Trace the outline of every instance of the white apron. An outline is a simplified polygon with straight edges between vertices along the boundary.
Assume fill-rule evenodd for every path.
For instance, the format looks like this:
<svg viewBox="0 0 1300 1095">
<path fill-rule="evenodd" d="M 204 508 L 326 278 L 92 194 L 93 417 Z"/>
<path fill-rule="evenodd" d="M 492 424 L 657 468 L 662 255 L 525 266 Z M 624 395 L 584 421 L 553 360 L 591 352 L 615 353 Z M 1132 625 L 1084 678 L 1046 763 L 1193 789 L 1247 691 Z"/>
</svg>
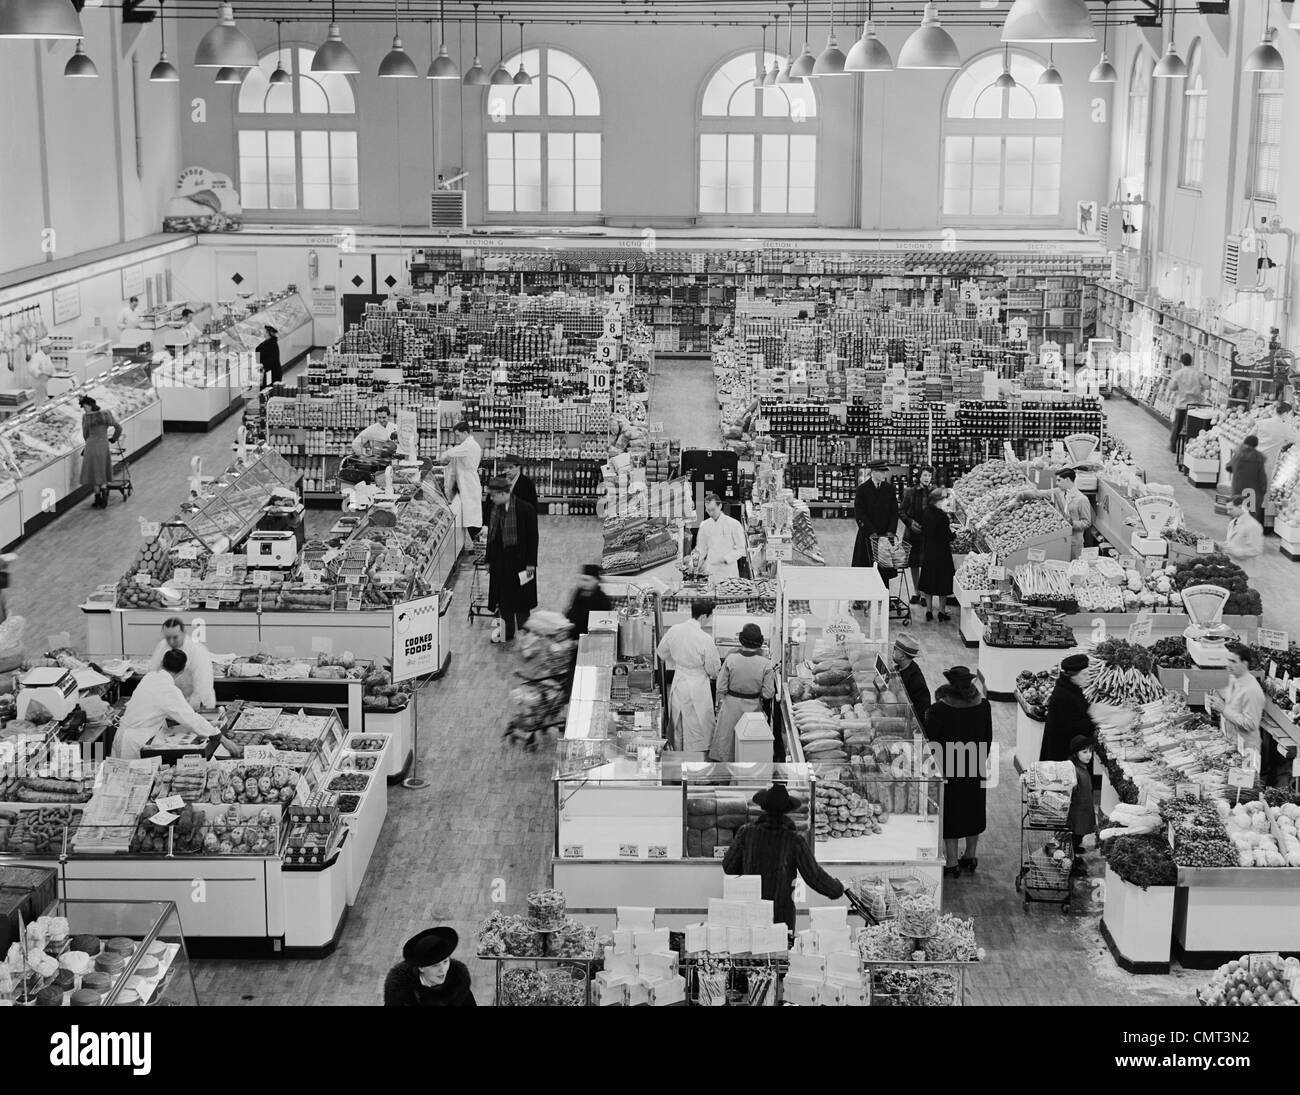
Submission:
<svg viewBox="0 0 1300 1095">
<path fill-rule="evenodd" d="M 728 578 L 735 578 L 739 577 L 738 561 L 714 563 L 707 564 L 706 571 L 710 582 L 716 583 Z"/>
<path fill-rule="evenodd" d="M 715 721 L 709 678 L 703 671 L 676 669 L 669 698 L 669 708 L 674 730 L 674 743 L 685 751 L 706 752 L 710 747 Z"/>
<path fill-rule="evenodd" d="M 478 470 L 481 456 L 481 449 L 472 438 L 449 450 L 450 459 L 445 474 L 445 483 L 450 490 L 450 483 L 454 481 L 456 493 L 460 496 L 462 509 L 460 525 L 466 528 L 478 528 L 483 526 L 482 501 L 482 489 Z"/>
</svg>

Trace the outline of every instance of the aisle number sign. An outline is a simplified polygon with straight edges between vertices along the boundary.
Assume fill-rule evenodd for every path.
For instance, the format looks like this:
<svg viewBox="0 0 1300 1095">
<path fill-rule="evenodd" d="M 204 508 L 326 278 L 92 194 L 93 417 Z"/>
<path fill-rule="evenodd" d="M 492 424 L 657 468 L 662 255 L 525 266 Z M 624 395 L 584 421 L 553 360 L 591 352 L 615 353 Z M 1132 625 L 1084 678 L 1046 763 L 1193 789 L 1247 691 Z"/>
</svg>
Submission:
<svg viewBox="0 0 1300 1095">
<path fill-rule="evenodd" d="M 604 321 L 604 338 L 618 340 L 622 335 L 622 319 L 617 313 L 605 314 Z"/>
<path fill-rule="evenodd" d="M 625 299 L 630 296 L 631 280 L 625 275 L 619 275 L 614 278 L 613 287 L 613 297 L 621 299 Z"/>
<path fill-rule="evenodd" d="M 587 375 L 587 381 L 590 391 L 594 393 L 601 393 L 608 392 L 610 388 L 610 369 L 606 366 L 593 365 L 588 368 Z"/>
<path fill-rule="evenodd" d="M 396 683 L 438 671 L 440 658 L 438 635 L 441 597 L 438 593 L 430 596 L 399 603 L 392 607 L 392 682 Z"/>
<path fill-rule="evenodd" d="M 1007 337 L 1010 342 L 1028 342 L 1028 320 L 1024 317 L 1013 317 L 1008 321 L 1007 332 Z"/>
<path fill-rule="evenodd" d="M 595 357 L 598 362 L 612 362 L 618 360 L 618 345 L 616 340 L 602 337 L 596 341 L 596 352 Z"/>
</svg>

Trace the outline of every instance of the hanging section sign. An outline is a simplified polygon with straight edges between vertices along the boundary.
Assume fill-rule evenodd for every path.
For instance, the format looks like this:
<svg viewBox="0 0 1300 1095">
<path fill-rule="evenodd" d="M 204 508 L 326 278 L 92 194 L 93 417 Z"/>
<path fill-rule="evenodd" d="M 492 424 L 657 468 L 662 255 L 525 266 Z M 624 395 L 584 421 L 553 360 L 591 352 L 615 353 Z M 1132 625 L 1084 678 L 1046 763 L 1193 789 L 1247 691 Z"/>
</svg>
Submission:
<svg viewBox="0 0 1300 1095">
<path fill-rule="evenodd" d="M 393 645 L 391 678 L 394 684 L 417 677 L 436 673 L 441 666 L 439 627 L 441 597 L 436 593 L 430 596 L 400 603 L 392 607 L 392 627 Z"/>
</svg>

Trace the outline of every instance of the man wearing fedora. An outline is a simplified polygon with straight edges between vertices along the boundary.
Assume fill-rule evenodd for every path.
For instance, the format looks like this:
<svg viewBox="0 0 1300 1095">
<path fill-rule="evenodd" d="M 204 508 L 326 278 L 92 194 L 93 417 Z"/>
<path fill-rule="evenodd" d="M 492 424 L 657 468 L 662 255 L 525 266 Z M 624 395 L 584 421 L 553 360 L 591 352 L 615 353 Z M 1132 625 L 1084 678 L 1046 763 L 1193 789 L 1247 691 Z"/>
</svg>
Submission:
<svg viewBox="0 0 1300 1095">
<path fill-rule="evenodd" d="M 901 632 L 895 637 L 892 654 L 894 668 L 906 692 L 917 719 L 922 727 L 925 723 L 925 718 L 931 703 L 931 693 L 921 669 L 915 660 L 920 652 L 919 644 L 913 636 L 906 632 Z"/>
<path fill-rule="evenodd" d="M 447 925 L 422 930 L 406 942 L 403 949 L 403 960 L 392 967 L 384 980 L 383 1006 L 412 1007 L 437 1007 L 476 1006 L 468 970 L 464 963 L 450 958 L 458 944 L 458 934 Z"/>
</svg>

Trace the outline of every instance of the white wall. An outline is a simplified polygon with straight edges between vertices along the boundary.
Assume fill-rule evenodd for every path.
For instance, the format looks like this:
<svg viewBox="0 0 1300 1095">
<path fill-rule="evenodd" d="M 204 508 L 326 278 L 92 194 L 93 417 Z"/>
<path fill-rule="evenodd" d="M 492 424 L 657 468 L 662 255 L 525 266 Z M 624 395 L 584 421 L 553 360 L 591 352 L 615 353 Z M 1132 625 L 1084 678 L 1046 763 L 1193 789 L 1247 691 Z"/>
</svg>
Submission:
<svg viewBox="0 0 1300 1095">
<path fill-rule="evenodd" d="M 81 15 L 86 48 L 101 73 L 97 80 L 72 80 L 61 75 L 73 44 L 0 41 L 0 169 L 0 272 L 11 271 L 148 236 L 161 230 L 163 206 L 170 195 L 179 166 L 179 117 L 176 85 L 152 85 L 146 79 L 159 51 L 158 26 L 122 28 L 119 10 L 86 8 Z M 133 98 L 138 96 L 144 170 L 137 176 Z"/>
</svg>

